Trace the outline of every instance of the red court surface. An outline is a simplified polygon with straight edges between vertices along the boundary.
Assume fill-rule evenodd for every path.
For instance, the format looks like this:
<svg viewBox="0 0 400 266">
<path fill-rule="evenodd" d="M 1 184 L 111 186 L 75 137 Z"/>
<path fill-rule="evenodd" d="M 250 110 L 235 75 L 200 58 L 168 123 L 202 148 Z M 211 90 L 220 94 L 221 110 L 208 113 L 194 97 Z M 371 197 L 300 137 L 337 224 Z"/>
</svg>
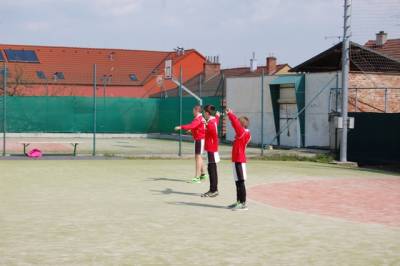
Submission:
<svg viewBox="0 0 400 266">
<path fill-rule="evenodd" d="M 256 201 L 275 207 L 312 214 L 327 216 L 344 219 L 356 222 L 381 224 L 391 226 L 400 226 L 400 179 L 338 179 L 334 180 L 316 180 L 298 181 L 282 183 L 274 183 L 259 185 L 249 189 L 249 198 Z"/>
</svg>

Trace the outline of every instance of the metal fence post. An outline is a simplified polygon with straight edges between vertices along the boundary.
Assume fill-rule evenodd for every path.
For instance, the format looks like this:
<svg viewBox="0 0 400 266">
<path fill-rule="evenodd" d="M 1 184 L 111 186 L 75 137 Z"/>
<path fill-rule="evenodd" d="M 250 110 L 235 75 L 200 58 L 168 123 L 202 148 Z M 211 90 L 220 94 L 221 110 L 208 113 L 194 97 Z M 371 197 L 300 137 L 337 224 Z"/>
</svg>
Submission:
<svg viewBox="0 0 400 266">
<path fill-rule="evenodd" d="M 358 110 L 358 90 L 359 89 L 355 88 L 355 112 L 359 111 Z"/>
<path fill-rule="evenodd" d="M 92 156 L 96 156 L 96 139 L 97 121 L 97 101 L 96 97 L 97 97 L 96 92 L 97 88 L 96 71 L 97 73 L 96 64 L 94 64 L 93 67 L 93 145 Z"/>
<path fill-rule="evenodd" d="M 183 115 L 182 116 L 183 108 L 183 101 L 182 96 L 183 98 L 182 87 L 182 66 L 180 66 L 179 86 L 179 99 L 180 103 L 179 108 L 179 125 L 182 125 Z M 181 156 L 182 156 L 182 129 L 180 129 L 179 132 L 179 150 L 178 155 Z"/>
<path fill-rule="evenodd" d="M 200 75 L 199 78 L 199 96 L 201 99 L 202 95 L 202 75 Z"/>
<path fill-rule="evenodd" d="M 264 69 L 262 69 L 261 84 L 261 156 L 265 155 L 264 154 Z"/>
<path fill-rule="evenodd" d="M 388 90 L 389 89 L 385 88 L 384 93 L 384 112 L 387 113 L 387 109 L 388 97 Z"/>
<path fill-rule="evenodd" d="M 2 155 L 5 156 L 6 156 L 6 141 L 7 117 L 6 113 L 7 109 L 6 103 L 7 97 L 7 66 L 6 62 L 4 62 L 3 67 L 3 148 Z"/>
</svg>

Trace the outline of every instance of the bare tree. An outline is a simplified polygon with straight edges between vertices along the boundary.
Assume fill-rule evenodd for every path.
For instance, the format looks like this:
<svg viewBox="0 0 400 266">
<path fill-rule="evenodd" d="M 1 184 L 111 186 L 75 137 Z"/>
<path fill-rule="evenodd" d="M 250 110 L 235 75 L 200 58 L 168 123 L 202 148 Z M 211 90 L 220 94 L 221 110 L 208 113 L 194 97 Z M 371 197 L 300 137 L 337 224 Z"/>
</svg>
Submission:
<svg viewBox="0 0 400 266">
<path fill-rule="evenodd" d="M 23 96 L 24 94 L 24 90 L 29 83 L 24 70 L 22 66 L 17 64 L 16 64 L 12 72 L 10 71 L 8 77 L 7 75 L 8 83 L 7 81 L 8 87 L 7 92 L 9 96 Z"/>
</svg>

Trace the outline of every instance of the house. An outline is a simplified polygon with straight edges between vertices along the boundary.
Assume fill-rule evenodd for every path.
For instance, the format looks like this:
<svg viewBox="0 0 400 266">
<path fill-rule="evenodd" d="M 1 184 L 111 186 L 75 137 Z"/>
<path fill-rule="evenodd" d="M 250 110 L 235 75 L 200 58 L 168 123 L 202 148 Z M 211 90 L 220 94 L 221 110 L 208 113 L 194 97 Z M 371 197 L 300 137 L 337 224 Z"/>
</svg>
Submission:
<svg viewBox="0 0 400 266">
<path fill-rule="evenodd" d="M 225 79 L 233 77 L 254 77 L 261 76 L 262 72 L 267 76 L 287 74 L 291 67 L 287 64 L 277 64 L 277 58 L 273 56 L 266 57 L 265 65 L 258 66 L 253 70 L 249 67 L 241 67 L 221 69 L 221 65 L 217 56 L 207 56 L 204 65 L 204 71 L 183 83 L 187 88 L 194 93 L 202 97 L 217 96 L 225 98 L 226 92 L 226 88 Z M 157 93 L 151 96 L 153 97 L 178 96 L 178 86 L 174 90 L 170 90 L 165 93 Z M 186 92 L 183 96 L 187 96 Z"/>
<path fill-rule="evenodd" d="M 305 109 L 305 119 L 304 123 L 305 139 L 304 146 L 311 147 L 322 147 L 335 149 L 338 144 L 337 124 L 335 124 L 335 117 L 341 113 L 341 71 L 342 43 L 339 43 L 290 70 L 304 76 L 305 82 L 305 106 L 309 106 Z M 365 46 L 352 42 L 350 46 L 349 100 L 349 112 L 359 113 L 363 112 L 376 113 L 400 113 L 400 61 L 394 56 L 400 52 L 400 46 L 396 49 L 391 48 L 387 50 L 381 49 L 382 39 L 382 33 L 378 33 L 374 46 L 370 40 Z"/>
<path fill-rule="evenodd" d="M 0 44 L 0 65 L 6 63 L 9 73 L 7 81 L 9 85 L 8 92 L 13 95 L 36 96 L 44 95 L 55 96 L 92 96 L 94 83 L 93 72 L 94 64 L 96 68 L 97 95 L 111 97 L 134 97 L 145 98 L 161 90 L 160 79 L 164 72 L 165 60 L 172 60 L 172 73 L 178 77 L 180 65 L 184 70 L 183 81 L 189 80 L 203 71 L 206 58 L 194 49 L 187 50 L 179 49 L 175 51 L 157 51 L 110 49 L 65 47 Z M 165 81 L 162 86 L 164 90 L 177 87 L 172 81 Z"/>
<path fill-rule="evenodd" d="M 227 105 L 236 110 L 239 114 L 248 116 L 251 120 L 252 142 L 259 145 L 262 139 L 263 144 L 270 144 L 288 147 L 311 147 L 329 149 L 336 149 L 339 142 L 338 138 L 337 119 L 341 111 L 341 71 L 342 43 L 339 43 L 291 69 L 287 75 L 266 76 L 264 80 L 264 86 L 261 90 L 261 80 L 258 76 L 232 77 L 226 78 L 226 91 Z M 352 42 L 350 56 L 349 95 L 349 112 L 359 112 L 400 113 L 400 61 L 394 56 L 400 52 L 400 48 L 393 48 L 396 41 L 389 40 L 383 42 L 383 48 L 378 44 L 381 37 L 378 33 L 376 45 L 372 45 L 370 40 L 365 46 Z M 228 127 L 227 139 L 232 140 L 234 136 L 233 130 Z M 261 113 L 261 92 L 264 94 L 263 105 L 265 112 Z M 390 43 L 390 47 L 384 45 Z"/>
<path fill-rule="evenodd" d="M 363 45 L 366 47 L 374 50 L 387 56 L 395 59 L 400 60 L 400 38 L 394 39 L 388 39 L 388 33 L 384 32 L 385 31 L 381 31 L 376 34 L 376 39 L 374 40 L 369 40 Z"/>
</svg>

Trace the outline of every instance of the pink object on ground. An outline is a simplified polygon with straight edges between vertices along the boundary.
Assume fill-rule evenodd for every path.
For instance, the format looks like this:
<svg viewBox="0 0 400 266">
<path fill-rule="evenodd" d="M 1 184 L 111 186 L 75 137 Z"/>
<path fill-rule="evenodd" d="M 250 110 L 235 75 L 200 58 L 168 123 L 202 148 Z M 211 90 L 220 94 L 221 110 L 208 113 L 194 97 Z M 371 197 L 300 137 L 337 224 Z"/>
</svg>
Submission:
<svg viewBox="0 0 400 266">
<path fill-rule="evenodd" d="M 398 227 L 400 226 L 400 179 L 396 178 L 390 179 L 350 179 L 322 180 L 313 180 L 295 181 L 283 183 L 272 183 L 255 186 L 249 189 L 249 198 L 278 208 L 284 208 L 290 210 L 345 219 L 352 221 L 364 223 L 375 223 Z"/>
<path fill-rule="evenodd" d="M 32 149 L 32 150 L 28 152 L 27 156 L 31 158 L 40 158 L 42 157 L 42 153 L 41 150 L 37 149 Z"/>
</svg>

